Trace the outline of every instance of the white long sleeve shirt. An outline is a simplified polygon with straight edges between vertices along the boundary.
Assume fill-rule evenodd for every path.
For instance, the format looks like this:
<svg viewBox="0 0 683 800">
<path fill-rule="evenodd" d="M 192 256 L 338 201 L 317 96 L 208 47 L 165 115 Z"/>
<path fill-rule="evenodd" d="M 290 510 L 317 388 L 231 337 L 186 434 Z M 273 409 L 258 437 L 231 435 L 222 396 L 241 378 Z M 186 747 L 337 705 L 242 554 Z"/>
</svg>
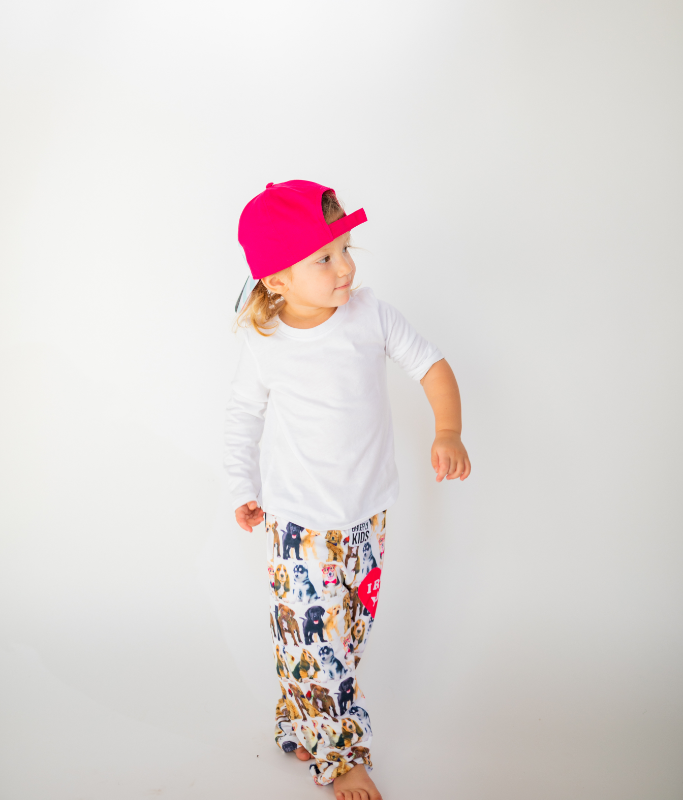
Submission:
<svg viewBox="0 0 683 800">
<path fill-rule="evenodd" d="M 226 413 L 224 462 L 234 509 L 254 499 L 268 513 L 314 530 L 346 529 L 391 506 L 398 498 L 399 482 L 394 456 L 393 428 L 386 378 L 386 356 L 401 365 L 412 379 L 420 381 L 431 366 L 444 357 L 437 347 L 419 335 L 395 307 L 377 298 L 370 287 L 361 287 L 323 323 L 310 329 L 296 329 L 278 321 L 276 332 L 264 337 L 251 328 L 240 328 L 241 350 Z"/>
</svg>

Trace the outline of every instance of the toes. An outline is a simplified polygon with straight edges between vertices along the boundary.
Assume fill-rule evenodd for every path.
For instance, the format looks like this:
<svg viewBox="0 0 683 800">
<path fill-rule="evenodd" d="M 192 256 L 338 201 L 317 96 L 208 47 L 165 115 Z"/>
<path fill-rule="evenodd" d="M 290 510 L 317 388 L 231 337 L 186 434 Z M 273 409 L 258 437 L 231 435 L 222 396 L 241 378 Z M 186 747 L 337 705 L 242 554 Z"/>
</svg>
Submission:
<svg viewBox="0 0 683 800">
<path fill-rule="evenodd" d="M 296 755 L 300 760 L 305 761 L 310 760 L 311 756 L 308 752 L 303 746 L 299 746 L 295 751 Z"/>
</svg>

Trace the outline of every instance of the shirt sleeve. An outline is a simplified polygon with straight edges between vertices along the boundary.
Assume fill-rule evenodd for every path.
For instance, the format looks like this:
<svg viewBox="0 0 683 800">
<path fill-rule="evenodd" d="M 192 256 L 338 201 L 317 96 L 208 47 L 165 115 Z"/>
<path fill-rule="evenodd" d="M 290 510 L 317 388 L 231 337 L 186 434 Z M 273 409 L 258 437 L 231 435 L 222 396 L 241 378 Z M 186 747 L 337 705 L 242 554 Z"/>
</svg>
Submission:
<svg viewBox="0 0 683 800">
<path fill-rule="evenodd" d="M 226 408 L 224 434 L 224 466 L 228 475 L 228 488 L 234 509 L 252 500 L 260 502 L 261 480 L 259 465 L 259 444 L 263 430 L 269 394 L 269 390 L 262 382 L 255 357 L 244 333 L 241 344 L 241 349 L 234 379 L 231 384 L 231 394 Z"/>
<path fill-rule="evenodd" d="M 385 348 L 387 356 L 400 365 L 412 379 L 418 381 L 422 379 L 432 365 L 445 357 L 437 347 L 419 334 L 396 308 L 390 304 L 378 298 L 380 320 L 385 340 Z"/>
</svg>

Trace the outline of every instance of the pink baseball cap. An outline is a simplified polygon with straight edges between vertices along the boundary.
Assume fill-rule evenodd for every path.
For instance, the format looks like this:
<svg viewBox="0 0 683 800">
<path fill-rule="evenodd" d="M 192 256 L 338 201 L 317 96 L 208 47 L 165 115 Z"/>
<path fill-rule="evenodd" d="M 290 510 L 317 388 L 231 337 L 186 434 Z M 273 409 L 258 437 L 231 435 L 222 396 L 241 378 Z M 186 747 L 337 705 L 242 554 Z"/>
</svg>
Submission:
<svg viewBox="0 0 683 800">
<path fill-rule="evenodd" d="M 329 224 L 325 222 L 322 210 L 321 199 L 323 192 L 332 188 L 309 181 L 301 180 L 292 180 L 280 183 L 268 183 L 265 190 L 251 200 L 245 207 L 240 216 L 238 228 L 238 240 L 243 249 L 251 274 L 240 295 L 236 309 L 244 304 L 254 286 L 260 278 L 276 273 L 306 258 L 341 235 L 367 220 L 364 209 L 359 209 Z M 251 282 L 250 291 L 245 291 Z"/>
</svg>

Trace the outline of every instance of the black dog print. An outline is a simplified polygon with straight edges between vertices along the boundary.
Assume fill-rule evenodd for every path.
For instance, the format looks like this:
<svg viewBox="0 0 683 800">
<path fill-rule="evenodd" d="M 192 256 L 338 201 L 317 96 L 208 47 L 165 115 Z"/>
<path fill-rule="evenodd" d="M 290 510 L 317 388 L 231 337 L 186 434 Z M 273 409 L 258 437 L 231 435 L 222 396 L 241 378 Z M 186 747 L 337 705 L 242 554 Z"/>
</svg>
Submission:
<svg viewBox="0 0 683 800">
<path fill-rule="evenodd" d="M 325 645 L 320 648 L 318 653 L 323 672 L 327 675 L 328 679 L 333 680 L 337 680 L 341 678 L 345 671 L 344 667 L 339 659 L 335 656 L 332 647 Z"/>
<path fill-rule="evenodd" d="M 298 564 L 293 566 L 293 582 L 292 593 L 294 601 L 303 602 L 320 599 L 309 577 L 308 568 L 302 564 Z"/>
<path fill-rule="evenodd" d="M 340 711 L 340 715 L 345 715 L 347 708 L 353 704 L 354 696 L 354 677 L 349 677 L 339 683 L 339 691 L 337 694 Z"/>
<path fill-rule="evenodd" d="M 294 549 L 297 560 L 302 560 L 300 555 L 301 533 L 304 529 L 303 527 L 290 522 L 288 522 L 286 527 L 282 534 L 282 559 L 291 559 L 290 551 Z"/>
<path fill-rule="evenodd" d="M 325 610 L 322 606 L 312 606 L 306 610 L 304 617 L 302 617 L 303 623 L 304 639 L 305 645 L 311 645 L 313 642 L 313 636 L 317 635 L 320 642 L 325 642 L 324 634 L 323 617 Z"/>
</svg>

